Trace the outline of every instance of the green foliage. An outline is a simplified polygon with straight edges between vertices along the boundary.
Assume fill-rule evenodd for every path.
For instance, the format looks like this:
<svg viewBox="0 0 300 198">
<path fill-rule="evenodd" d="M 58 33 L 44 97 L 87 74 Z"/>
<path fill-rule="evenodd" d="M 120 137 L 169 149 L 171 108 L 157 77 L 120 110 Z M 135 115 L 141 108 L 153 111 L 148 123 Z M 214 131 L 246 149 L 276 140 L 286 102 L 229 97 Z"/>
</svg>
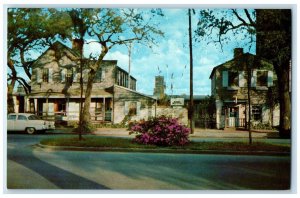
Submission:
<svg viewBox="0 0 300 198">
<path fill-rule="evenodd" d="M 261 123 L 253 124 L 252 124 L 251 128 L 253 129 L 268 130 L 273 130 L 275 129 L 271 126 L 269 125 L 271 124 L 264 124 L 260 122 Z"/>
<path fill-rule="evenodd" d="M 130 138 L 118 138 L 106 137 L 92 136 L 86 135 L 88 136 L 84 136 L 83 140 L 79 141 L 78 138 L 65 136 L 57 138 L 45 139 L 41 140 L 41 144 L 45 145 L 54 146 L 70 146 L 91 148 L 102 148 L 111 149 L 112 151 L 116 148 L 121 149 L 133 149 L 131 151 L 136 152 L 136 149 L 144 149 L 145 153 L 148 149 L 152 149 L 151 152 L 162 152 L 161 148 L 157 146 L 153 145 L 147 145 L 134 143 Z M 273 145 L 268 143 L 256 142 L 250 145 L 245 142 L 191 142 L 187 145 L 183 146 L 177 146 L 163 147 L 169 150 L 163 150 L 163 152 L 167 151 L 171 152 L 208 151 L 230 151 L 234 152 L 241 151 L 258 151 L 260 152 L 264 151 L 281 152 L 290 152 L 290 146 Z"/>
<path fill-rule="evenodd" d="M 106 123 L 100 123 L 98 124 L 94 124 L 94 127 L 97 128 L 127 128 L 127 124 L 123 123 L 118 124 Z"/>
<path fill-rule="evenodd" d="M 67 124 L 68 127 L 78 128 L 78 121 L 68 121 Z"/>
<path fill-rule="evenodd" d="M 79 123 L 77 127 L 77 128 L 74 129 L 74 131 L 79 133 L 80 131 L 81 133 L 82 134 L 87 133 L 91 133 L 95 131 L 96 130 L 95 126 L 91 123 L 83 123 L 81 127 Z"/>
</svg>

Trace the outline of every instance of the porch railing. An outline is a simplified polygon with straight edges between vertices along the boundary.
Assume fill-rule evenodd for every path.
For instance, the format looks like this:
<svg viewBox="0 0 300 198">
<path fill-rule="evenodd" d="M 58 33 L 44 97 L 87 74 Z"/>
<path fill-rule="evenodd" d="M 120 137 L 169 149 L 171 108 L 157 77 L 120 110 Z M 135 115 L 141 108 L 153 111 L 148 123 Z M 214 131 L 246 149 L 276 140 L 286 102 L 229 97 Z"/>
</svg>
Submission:
<svg viewBox="0 0 300 198">
<path fill-rule="evenodd" d="M 60 111 L 62 112 L 38 112 L 37 115 L 41 118 L 45 120 L 53 121 L 57 122 L 70 121 L 79 121 L 79 112 L 75 111 L 64 112 Z M 110 111 L 106 111 L 105 114 L 105 116 L 103 116 L 103 112 L 90 112 L 91 114 L 91 120 L 92 122 L 110 121 L 112 120 L 112 112 Z"/>
<path fill-rule="evenodd" d="M 246 127 L 246 119 L 244 118 L 237 118 L 231 117 L 233 118 L 226 118 L 226 121 L 225 126 L 228 127 Z"/>
</svg>

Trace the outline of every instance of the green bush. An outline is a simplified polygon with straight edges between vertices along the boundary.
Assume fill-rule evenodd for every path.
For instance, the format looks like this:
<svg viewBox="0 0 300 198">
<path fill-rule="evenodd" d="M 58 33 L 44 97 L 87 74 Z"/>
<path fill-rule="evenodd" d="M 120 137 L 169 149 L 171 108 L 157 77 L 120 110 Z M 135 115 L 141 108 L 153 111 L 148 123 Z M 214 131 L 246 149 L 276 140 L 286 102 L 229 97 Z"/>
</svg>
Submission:
<svg viewBox="0 0 300 198">
<path fill-rule="evenodd" d="M 258 124 L 253 125 L 255 124 L 252 125 L 252 129 L 256 129 L 267 130 L 273 130 L 274 129 L 270 124 L 256 123 Z"/>
<path fill-rule="evenodd" d="M 81 131 L 83 133 L 90 133 L 95 131 L 96 129 L 94 125 L 90 123 L 85 123 L 82 125 L 82 129 L 79 124 L 77 127 L 74 131 L 76 132 L 80 132 Z"/>
</svg>

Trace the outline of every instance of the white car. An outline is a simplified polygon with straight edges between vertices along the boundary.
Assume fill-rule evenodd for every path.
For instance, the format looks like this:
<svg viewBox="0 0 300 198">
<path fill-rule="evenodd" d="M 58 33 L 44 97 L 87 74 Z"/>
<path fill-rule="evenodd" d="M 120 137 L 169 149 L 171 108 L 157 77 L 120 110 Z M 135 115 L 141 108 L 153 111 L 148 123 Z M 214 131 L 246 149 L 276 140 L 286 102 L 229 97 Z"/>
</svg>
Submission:
<svg viewBox="0 0 300 198">
<path fill-rule="evenodd" d="M 7 117 L 7 131 L 24 131 L 28 133 L 29 134 L 33 134 L 37 131 L 44 131 L 52 129 L 55 129 L 55 125 L 54 122 L 40 119 L 37 115 L 28 113 L 9 113 Z"/>
</svg>

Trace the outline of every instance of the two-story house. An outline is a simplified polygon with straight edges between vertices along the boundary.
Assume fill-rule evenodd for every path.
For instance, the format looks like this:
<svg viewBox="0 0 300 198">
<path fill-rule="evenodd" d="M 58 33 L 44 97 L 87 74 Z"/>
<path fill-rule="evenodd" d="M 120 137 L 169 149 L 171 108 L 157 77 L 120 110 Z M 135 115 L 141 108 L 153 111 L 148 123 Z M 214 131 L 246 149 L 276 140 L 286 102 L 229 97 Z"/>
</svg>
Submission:
<svg viewBox="0 0 300 198">
<path fill-rule="evenodd" d="M 72 49 L 59 42 L 55 43 L 50 47 L 36 60 L 32 66 L 31 89 L 31 93 L 29 94 L 26 111 L 34 112 L 41 116 L 60 118 L 67 121 L 75 120 L 79 120 L 80 104 L 81 93 L 80 90 L 80 56 L 76 47 L 76 40 Z M 113 123 L 118 123 L 122 122 L 126 115 L 130 115 L 134 119 L 146 119 L 151 116 L 154 116 L 155 110 L 155 98 L 143 94 L 136 91 L 136 79 L 130 75 L 130 87 L 128 87 L 128 73 L 119 67 L 116 60 L 104 60 L 96 74 L 91 95 L 91 99 L 90 112 L 92 121 L 109 121 Z M 83 99 L 84 101 L 88 74 L 92 65 L 97 63 L 95 60 L 84 59 L 82 62 L 83 86 Z"/>
<path fill-rule="evenodd" d="M 271 101 L 274 94 L 273 89 L 274 83 L 277 79 L 272 65 L 266 61 L 258 58 L 254 55 L 249 53 L 243 53 L 243 48 L 236 48 L 234 51 L 234 58 L 213 68 L 210 76 L 211 82 L 211 92 L 215 99 L 216 109 L 216 127 L 219 129 L 230 127 L 245 127 L 249 120 L 248 95 L 248 85 L 249 89 L 251 118 L 251 124 L 255 125 L 260 123 L 268 125 L 278 125 L 278 120 L 279 114 L 278 105 L 274 105 L 274 101 Z"/>
</svg>

